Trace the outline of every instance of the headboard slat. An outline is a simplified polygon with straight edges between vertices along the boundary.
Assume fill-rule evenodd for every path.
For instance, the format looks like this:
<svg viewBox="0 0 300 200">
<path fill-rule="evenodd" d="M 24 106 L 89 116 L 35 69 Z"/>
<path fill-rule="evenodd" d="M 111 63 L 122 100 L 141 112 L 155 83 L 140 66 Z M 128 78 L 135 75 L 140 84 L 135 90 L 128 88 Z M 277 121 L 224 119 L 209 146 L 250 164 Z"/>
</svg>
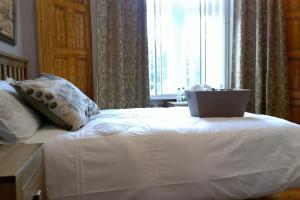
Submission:
<svg viewBox="0 0 300 200">
<path fill-rule="evenodd" d="M 22 70 L 21 73 L 22 74 L 21 79 L 22 80 L 26 79 L 26 71 L 24 70 Z"/>
<path fill-rule="evenodd" d="M 12 66 L 11 65 L 7 65 L 8 69 L 8 77 L 13 77 L 12 68 Z"/>
<path fill-rule="evenodd" d="M 3 65 L 3 72 L 4 72 L 3 76 L 3 80 L 5 80 L 7 78 L 8 74 L 8 72 L 7 65 Z"/>
<path fill-rule="evenodd" d="M 14 78 L 19 79 L 17 71 L 18 69 L 18 67 L 16 67 L 12 66 L 13 73 L 13 77 L 16 77 Z"/>
<path fill-rule="evenodd" d="M 21 68 L 18 67 L 17 70 L 17 76 L 20 81 L 22 79 L 21 72 Z"/>
<path fill-rule="evenodd" d="M 3 64 L 0 63 L 0 80 L 3 80 L 4 78 L 4 77 L 3 70 L 4 72 L 3 68 Z"/>
<path fill-rule="evenodd" d="M 1 52 L 0 50 L 0 80 L 4 80 L 8 77 L 14 78 L 16 80 L 24 80 L 27 78 L 26 74 L 26 70 L 28 61 L 27 60 L 16 56 L 10 55 L 4 52 Z"/>
</svg>

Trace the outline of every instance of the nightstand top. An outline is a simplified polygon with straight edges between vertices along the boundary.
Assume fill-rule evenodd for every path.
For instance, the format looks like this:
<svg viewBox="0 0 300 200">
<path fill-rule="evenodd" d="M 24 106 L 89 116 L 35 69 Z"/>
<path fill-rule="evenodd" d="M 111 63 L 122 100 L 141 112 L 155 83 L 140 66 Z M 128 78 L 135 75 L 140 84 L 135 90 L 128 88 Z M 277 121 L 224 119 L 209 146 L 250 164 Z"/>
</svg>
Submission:
<svg viewBox="0 0 300 200">
<path fill-rule="evenodd" d="M 6 145 L 0 145 L 0 178 L 3 177 L 12 177 L 17 176 L 18 173 L 22 170 L 35 154 L 36 152 L 42 148 L 42 144 L 12 144 Z"/>
</svg>

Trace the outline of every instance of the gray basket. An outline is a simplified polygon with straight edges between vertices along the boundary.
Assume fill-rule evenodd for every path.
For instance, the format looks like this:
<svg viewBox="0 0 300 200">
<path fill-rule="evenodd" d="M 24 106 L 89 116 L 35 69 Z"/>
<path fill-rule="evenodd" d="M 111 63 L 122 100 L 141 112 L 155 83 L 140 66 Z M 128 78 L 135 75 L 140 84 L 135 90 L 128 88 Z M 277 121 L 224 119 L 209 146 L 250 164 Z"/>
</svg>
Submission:
<svg viewBox="0 0 300 200">
<path fill-rule="evenodd" d="M 250 95 L 251 91 L 250 89 L 232 89 L 228 90 L 224 90 L 204 91 L 185 91 L 191 115 L 195 117 L 243 117 L 247 107 L 248 99 Z"/>
</svg>

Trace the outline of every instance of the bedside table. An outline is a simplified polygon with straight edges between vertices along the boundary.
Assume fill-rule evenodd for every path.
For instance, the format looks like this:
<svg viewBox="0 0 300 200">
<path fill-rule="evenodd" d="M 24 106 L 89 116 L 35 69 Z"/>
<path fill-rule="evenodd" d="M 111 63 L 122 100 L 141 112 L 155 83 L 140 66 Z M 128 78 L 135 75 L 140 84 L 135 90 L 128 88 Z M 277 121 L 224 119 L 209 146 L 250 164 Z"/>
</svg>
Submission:
<svg viewBox="0 0 300 200">
<path fill-rule="evenodd" d="M 183 102 L 169 101 L 167 104 L 168 107 L 175 107 L 184 106 L 188 106 L 187 102 L 185 102 L 187 101 Z"/>
<path fill-rule="evenodd" d="M 45 189 L 44 174 L 43 151 L 43 144 L 14 144 L 12 145 L 0 145 L 0 194 L 1 200 L 37 200 L 46 199 Z"/>
</svg>

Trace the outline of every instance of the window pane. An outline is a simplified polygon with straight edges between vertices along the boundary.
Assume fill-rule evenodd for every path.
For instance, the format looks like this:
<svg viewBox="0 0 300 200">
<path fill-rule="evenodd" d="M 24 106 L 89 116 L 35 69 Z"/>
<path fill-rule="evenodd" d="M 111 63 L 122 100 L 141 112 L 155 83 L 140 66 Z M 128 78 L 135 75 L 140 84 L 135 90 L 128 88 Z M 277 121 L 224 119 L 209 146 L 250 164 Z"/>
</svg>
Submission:
<svg viewBox="0 0 300 200">
<path fill-rule="evenodd" d="M 150 83 L 150 89 L 151 95 L 176 94 L 177 88 L 181 87 L 190 88 L 193 84 L 206 83 L 218 88 L 225 85 L 225 40 L 226 36 L 225 31 L 226 29 L 225 0 L 147 0 L 148 20 L 149 61 Z"/>
<path fill-rule="evenodd" d="M 226 58 L 225 60 L 226 52 L 225 44 L 226 36 L 226 25 L 225 0 L 209 0 L 201 1 L 206 2 L 206 10 L 205 25 L 206 37 L 202 40 L 206 40 L 206 47 L 204 50 L 206 54 L 206 74 L 205 72 L 206 78 L 205 83 L 215 88 L 220 88 L 220 86 L 225 87 L 225 66 Z"/>
<path fill-rule="evenodd" d="M 156 58 L 155 51 L 155 37 L 154 30 L 155 32 L 154 21 L 154 1 L 150 1 L 148 0 L 147 3 L 147 22 L 148 40 L 149 68 L 149 73 L 150 91 L 150 95 L 156 95 L 155 90 L 156 92 L 156 82 L 155 73 L 156 75 L 155 66 L 156 65 L 155 62 Z"/>
</svg>

